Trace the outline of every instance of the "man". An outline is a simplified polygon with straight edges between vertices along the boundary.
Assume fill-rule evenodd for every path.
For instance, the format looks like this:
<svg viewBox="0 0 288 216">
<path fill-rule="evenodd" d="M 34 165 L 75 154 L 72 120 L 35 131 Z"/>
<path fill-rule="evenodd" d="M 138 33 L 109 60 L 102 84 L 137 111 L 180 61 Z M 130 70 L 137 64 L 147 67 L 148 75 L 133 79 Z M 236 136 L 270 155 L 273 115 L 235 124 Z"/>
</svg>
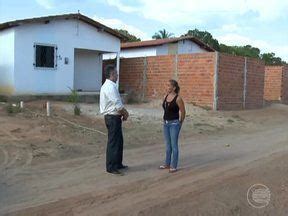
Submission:
<svg viewBox="0 0 288 216">
<path fill-rule="evenodd" d="M 122 174 L 120 170 L 126 169 L 129 167 L 122 164 L 123 156 L 123 142 L 122 125 L 122 121 L 126 121 L 129 115 L 122 102 L 116 83 L 118 79 L 118 74 L 116 69 L 113 65 L 108 65 L 105 69 L 105 76 L 106 80 L 101 88 L 100 93 L 100 113 L 104 115 L 105 123 L 108 130 L 108 139 L 106 153 L 106 172 L 114 174 Z"/>
</svg>

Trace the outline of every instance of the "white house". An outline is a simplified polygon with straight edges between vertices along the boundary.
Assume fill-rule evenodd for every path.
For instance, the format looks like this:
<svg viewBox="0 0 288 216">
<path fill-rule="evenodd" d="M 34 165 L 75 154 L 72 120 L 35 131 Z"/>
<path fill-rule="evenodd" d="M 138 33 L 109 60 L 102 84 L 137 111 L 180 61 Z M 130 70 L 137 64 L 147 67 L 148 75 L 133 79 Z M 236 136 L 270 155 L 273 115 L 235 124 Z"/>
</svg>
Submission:
<svg viewBox="0 0 288 216">
<path fill-rule="evenodd" d="M 119 67 L 120 40 L 123 36 L 110 28 L 83 15 L 79 14 L 66 14 L 60 15 L 20 20 L 0 24 L 0 94 L 11 95 L 36 94 L 66 94 L 70 92 L 69 88 L 84 91 L 99 91 L 102 83 L 102 55 L 105 53 L 116 53 L 117 59 L 117 67 Z"/>
<path fill-rule="evenodd" d="M 211 52 L 215 51 L 215 50 L 196 38 L 189 36 L 184 37 L 172 38 L 152 40 L 135 42 L 121 43 L 121 49 L 120 58 L 132 58 L 137 57 L 154 56 L 174 54 L 189 54 L 196 53 Z M 114 59 L 116 56 L 112 54 L 105 54 L 103 59 Z"/>
</svg>

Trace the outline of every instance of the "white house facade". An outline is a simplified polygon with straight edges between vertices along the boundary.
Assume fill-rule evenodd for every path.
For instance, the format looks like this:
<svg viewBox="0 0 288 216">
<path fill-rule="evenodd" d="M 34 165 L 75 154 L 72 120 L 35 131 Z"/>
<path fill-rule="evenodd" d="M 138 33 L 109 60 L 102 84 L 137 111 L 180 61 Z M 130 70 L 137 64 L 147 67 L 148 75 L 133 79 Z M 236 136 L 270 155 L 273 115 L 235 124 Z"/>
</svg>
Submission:
<svg viewBox="0 0 288 216">
<path fill-rule="evenodd" d="M 67 15 L 51 16 L 11 22 L 0 24 L 0 94 L 11 95 L 36 94 L 65 94 L 70 92 L 70 88 L 81 91 L 99 91 L 102 83 L 102 57 L 104 53 L 116 53 L 117 59 L 117 68 L 119 66 L 120 40 L 122 36 L 113 30 L 80 14 L 69 14 Z"/>
</svg>

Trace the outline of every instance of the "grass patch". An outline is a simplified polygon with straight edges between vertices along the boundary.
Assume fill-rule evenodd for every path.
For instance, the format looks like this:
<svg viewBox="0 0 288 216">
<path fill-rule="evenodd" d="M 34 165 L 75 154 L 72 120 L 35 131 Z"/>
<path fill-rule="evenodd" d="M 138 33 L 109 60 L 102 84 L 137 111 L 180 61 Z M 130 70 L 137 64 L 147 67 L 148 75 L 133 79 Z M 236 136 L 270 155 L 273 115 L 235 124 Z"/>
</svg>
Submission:
<svg viewBox="0 0 288 216">
<path fill-rule="evenodd" d="M 7 97 L 2 95 L 0 95 L 0 102 L 8 102 Z"/>
<path fill-rule="evenodd" d="M 14 114 L 19 113 L 22 111 L 19 104 L 8 103 L 6 107 L 6 112 L 10 115 Z"/>
</svg>

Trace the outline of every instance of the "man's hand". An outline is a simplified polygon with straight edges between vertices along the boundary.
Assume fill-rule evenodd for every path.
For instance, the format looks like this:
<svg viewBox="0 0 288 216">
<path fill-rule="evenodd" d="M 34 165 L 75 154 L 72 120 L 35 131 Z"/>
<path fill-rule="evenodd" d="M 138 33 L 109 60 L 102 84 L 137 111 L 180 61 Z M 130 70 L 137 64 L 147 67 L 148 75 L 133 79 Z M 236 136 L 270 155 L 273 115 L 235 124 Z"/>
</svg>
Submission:
<svg viewBox="0 0 288 216">
<path fill-rule="evenodd" d="M 122 117 L 122 120 L 125 121 L 128 119 L 129 115 L 128 111 L 124 108 L 121 110 L 120 109 L 120 113 Z"/>
</svg>

